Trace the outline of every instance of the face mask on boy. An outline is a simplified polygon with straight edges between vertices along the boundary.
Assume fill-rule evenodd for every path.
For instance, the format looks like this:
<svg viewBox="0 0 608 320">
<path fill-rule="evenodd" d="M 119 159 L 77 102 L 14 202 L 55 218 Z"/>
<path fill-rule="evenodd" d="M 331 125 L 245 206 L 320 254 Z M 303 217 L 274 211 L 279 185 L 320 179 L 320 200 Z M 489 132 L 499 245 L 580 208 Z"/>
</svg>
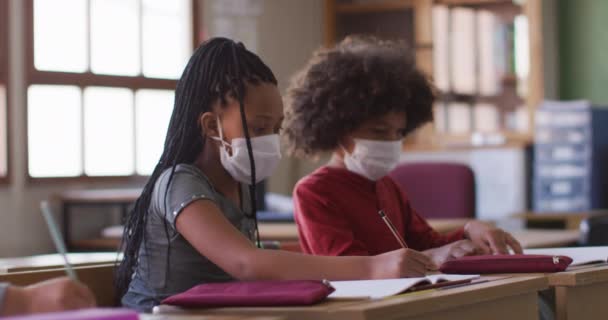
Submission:
<svg viewBox="0 0 608 320">
<path fill-rule="evenodd" d="M 371 180 L 375 181 L 387 175 L 391 170 L 395 168 L 399 161 L 402 150 L 402 145 L 401 140 L 391 141 L 380 141 L 374 140 L 354 139 L 355 145 L 353 152 L 349 154 L 344 147 L 344 162 L 348 170 L 363 176 Z"/>
<path fill-rule="evenodd" d="M 234 179 L 242 183 L 251 184 L 251 169 L 249 156 L 245 138 L 234 138 L 230 144 L 223 140 L 223 132 L 220 120 L 218 116 L 218 123 L 219 137 L 212 137 L 213 139 L 221 142 L 220 151 L 221 162 L 223 166 Z M 280 147 L 280 141 L 278 133 L 264 136 L 250 138 L 255 165 L 256 183 L 257 183 L 271 176 L 281 158 Z M 227 147 L 230 147 L 232 151 L 232 156 L 228 152 Z"/>
</svg>

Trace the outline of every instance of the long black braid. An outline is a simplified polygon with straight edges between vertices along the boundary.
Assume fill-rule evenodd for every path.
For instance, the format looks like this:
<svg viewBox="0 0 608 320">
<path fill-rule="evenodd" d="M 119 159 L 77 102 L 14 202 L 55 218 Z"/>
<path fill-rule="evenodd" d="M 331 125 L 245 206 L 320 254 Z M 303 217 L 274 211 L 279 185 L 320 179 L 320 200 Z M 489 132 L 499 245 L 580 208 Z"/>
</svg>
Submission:
<svg viewBox="0 0 608 320">
<path fill-rule="evenodd" d="M 255 166 L 250 138 L 244 110 L 244 99 L 246 95 L 246 84 L 272 83 L 276 85 L 277 81 L 273 73 L 258 56 L 246 49 L 244 45 L 225 38 L 214 38 L 205 42 L 194 52 L 178 82 L 175 94 L 175 102 L 165 141 L 163 152 L 158 163 L 152 173 L 134 207 L 127 218 L 121 246 L 124 250 L 124 256 L 119 266 L 115 282 L 118 300 L 126 293 L 138 263 L 138 255 L 142 244 L 146 245 L 146 225 L 153 189 L 158 178 L 165 170 L 172 168 L 168 183 L 170 186 L 177 164 L 192 164 L 203 150 L 205 138 L 198 123 L 200 115 L 206 112 L 212 111 L 212 105 L 219 100 L 225 106 L 227 94 L 239 101 L 242 122 L 248 150 L 252 175 L 250 189 L 251 212 L 245 212 L 246 216 L 255 220 L 256 239 L 259 244 L 259 235 L 257 229 L 257 215 Z M 167 260 L 170 256 L 170 237 L 167 219 L 164 219 L 164 228 L 168 243 Z M 171 261 L 167 261 L 168 270 Z"/>
</svg>

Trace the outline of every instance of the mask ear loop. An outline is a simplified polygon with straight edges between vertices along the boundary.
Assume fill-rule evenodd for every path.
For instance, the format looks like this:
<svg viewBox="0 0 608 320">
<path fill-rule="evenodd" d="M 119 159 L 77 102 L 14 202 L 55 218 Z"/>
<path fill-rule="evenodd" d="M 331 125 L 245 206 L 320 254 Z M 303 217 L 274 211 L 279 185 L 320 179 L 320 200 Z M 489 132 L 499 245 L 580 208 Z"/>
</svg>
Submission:
<svg viewBox="0 0 608 320">
<path fill-rule="evenodd" d="M 355 141 L 355 146 L 352 153 L 348 151 L 342 143 L 339 144 L 339 145 L 342 150 L 344 154 L 343 158 L 346 158 L 347 156 L 352 158 L 355 152 L 356 147 L 356 143 Z"/>
<path fill-rule="evenodd" d="M 339 145 L 345 155 L 346 157 L 346 155 L 350 155 L 350 154 L 346 148 L 341 144 Z"/>
<path fill-rule="evenodd" d="M 224 140 L 223 137 L 223 130 L 221 122 L 219 115 L 217 115 L 217 120 L 219 135 L 219 137 L 211 137 L 212 139 L 217 141 L 221 143 L 223 148 L 227 153 L 226 147 L 228 147 L 232 148 L 232 145 Z"/>
</svg>

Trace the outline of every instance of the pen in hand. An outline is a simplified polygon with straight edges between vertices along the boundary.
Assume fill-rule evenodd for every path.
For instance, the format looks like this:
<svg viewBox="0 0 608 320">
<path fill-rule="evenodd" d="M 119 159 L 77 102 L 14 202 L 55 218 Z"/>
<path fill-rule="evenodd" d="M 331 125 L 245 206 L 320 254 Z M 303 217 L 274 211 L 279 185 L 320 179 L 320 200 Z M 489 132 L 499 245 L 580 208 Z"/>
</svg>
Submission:
<svg viewBox="0 0 608 320">
<path fill-rule="evenodd" d="M 379 214 L 385 223 L 402 247 L 402 248 L 407 249 L 408 247 L 405 241 L 399 234 L 397 230 L 385 213 L 383 210 L 379 210 L 378 214 Z"/>
</svg>

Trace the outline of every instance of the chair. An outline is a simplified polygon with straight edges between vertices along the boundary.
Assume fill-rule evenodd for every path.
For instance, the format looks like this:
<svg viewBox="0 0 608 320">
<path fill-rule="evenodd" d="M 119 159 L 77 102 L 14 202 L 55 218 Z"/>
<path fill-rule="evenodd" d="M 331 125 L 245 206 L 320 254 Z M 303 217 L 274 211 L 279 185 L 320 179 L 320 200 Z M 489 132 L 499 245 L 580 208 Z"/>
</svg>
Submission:
<svg viewBox="0 0 608 320">
<path fill-rule="evenodd" d="M 412 163 L 400 165 L 389 174 L 405 191 L 413 207 L 421 215 L 426 218 L 474 218 L 476 213 L 475 179 L 473 171 L 467 165 L 452 163 Z"/>
<path fill-rule="evenodd" d="M 608 215 L 600 215 L 596 216 L 593 216 L 586 219 L 581 222 L 580 227 L 581 234 L 580 238 L 579 245 L 584 246 L 601 246 L 608 245 Z"/>
</svg>

